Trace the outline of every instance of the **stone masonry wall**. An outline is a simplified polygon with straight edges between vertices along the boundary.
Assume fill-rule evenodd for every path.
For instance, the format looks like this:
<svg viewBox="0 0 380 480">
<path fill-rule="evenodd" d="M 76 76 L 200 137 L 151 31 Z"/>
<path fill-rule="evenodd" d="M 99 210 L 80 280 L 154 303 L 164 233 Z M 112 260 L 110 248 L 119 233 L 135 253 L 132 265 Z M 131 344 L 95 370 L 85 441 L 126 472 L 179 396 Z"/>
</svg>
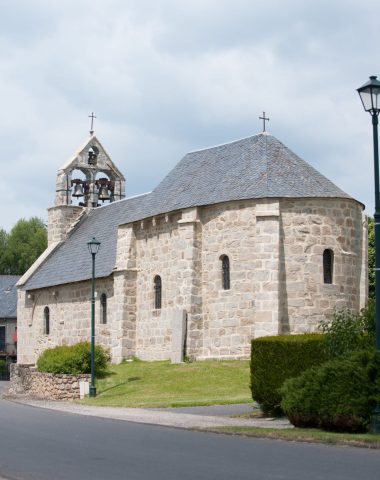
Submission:
<svg viewBox="0 0 380 480">
<path fill-rule="evenodd" d="M 91 281 L 86 281 L 38 290 L 28 293 L 18 290 L 18 362 L 24 364 L 34 364 L 39 356 L 45 349 L 60 345 L 71 345 L 83 341 L 90 341 Z M 115 314 L 114 309 L 114 291 L 113 280 L 112 276 L 104 279 L 96 279 L 96 290 L 97 294 L 95 314 L 96 332 L 96 341 L 110 350 L 112 356 L 112 349 L 117 347 L 117 336 L 114 330 L 118 328 L 114 321 Z M 107 324 L 101 324 L 101 314 L 100 297 L 104 292 L 107 297 Z M 50 334 L 44 334 L 44 308 L 49 306 L 50 316 Z"/>
<path fill-rule="evenodd" d="M 281 203 L 282 231 L 284 263 L 284 279 L 285 284 L 282 294 L 285 300 L 284 329 L 293 333 L 297 333 L 315 330 L 320 320 L 331 317 L 335 308 L 346 307 L 358 311 L 363 305 L 361 300 L 363 288 L 366 291 L 366 286 L 362 281 L 362 272 L 365 267 L 367 259 L 366 245 L 363 249 L 362 209 L 358 203 L 352 200 L 332 199 L 289 200 L 283 199 Z M 334 252 L 333 284 L 323 284 L 323 253 L 324 249 L 330 249 Z"/>
<path fill-rule="evenodd" d="M 184 310 L 186 313 L 186 329 L 185 334 L 186 338 L 185 353 L 189 358 L 195 358 L 199 357 L 203 347 L 204 336 L 203 307 L 202 284 L 202 259 L 203 237 L 203 227 L 200 218 L 200 209 L 195 208 L 183 211 L 181 219 L 178 222 L 180 239 L 185 246 L 185 251 L 181 253 L 181 262 L 178 279 L 181 287 L 180 295 L 184 297 Z"/>
<path fill-rule="evenodd" d="M 136 355 L 140 358 L 148 360 L 160 360 L 170 358 L 172 349 L 172 323 L 173 315 L 181 315 L 185 310 L 187 318 L 187 332 L 186 353 L 191 357 L 199 354 L 202 342 L 200 241 L 201 232 L 197 209 L 189 209 L 178 213 L 146 220 L 136 226 L 136 259 L 137 275 L 136 308 Z M 162 285 L 162 304 L 161 309 L 155 309 L 154 300 L 154 279 L 157 274 L 161 277 Z"/>
<path fill-rule="evenodd" d="M 251 338 L 266 335 L 314 331 L 321 319 L 330 318 L 335 308 L 346 306 L 356 311 L 364 305 L 367 289 L 365 264 L 367 259 L 365 219 L 360 204 L 353 200 L 332 199 L 265 199 L 237 201 L 184 210 L 119 227 L 116 263 L 111 277 L 97 280 L 96 319 L 96 341 L 110 348 L 114 363 L 133 355 L 146 360 L 160 360 L 170 358 L 172 347 L 172 315 L 187 315 L 186 353 L 193 358 L 249 358 Z M 44 289 L 27 293 L 19 290 L 18 314 L 19 336 L 19 363 L 33 363 L 44 349 L 55 345 L 70 344 L 90 339 L 90 307 L 91 281 Z M 330 248 L 334 255 L 333 283 L 323 284 L 323 252 Z M 230 290 L 222 289 L 222 255 L 230 257 Z M 162 281 L 162 309 L 154 309 L 154 278 L 158 274 Z M 106 325 L 100 324 L 100 295 L 107 294 L 108 319 Z M 45 335 L 43 329 L 43 312 L 46 305 L 50 310 L 51 334 Z"/>
<path fill-rule="evenodd" d="M 139 358 L 147 360 L 161 360 L 170 358 L 172 326 L 167 311 L 175 307 L 176 298 L 179 306 L 183 305 L 183 298 L 179 298 L 179 276 L 177 258 L 180 253 L 179 236 L 177 222 L 180 218 L 180 213 L 175 216 L 149 219 L 136 225 L 136 264 L 137 268 L 136 291 L 136 354 Z M 154 278 L 158 274 L 162 281 L 162 309 L 155 309 L 154 300 Z"/>
<path fill-rule="evenodd" d="M 89 374 L 77 375 L 54 374 L 38 372 L 34 366 L 30 365 L 12 364 L 11 369 L 10 383 L 9 392 L 11 395 L 26 394 L 39 398 L 54 400 L 72 400 L 80 398 L 80 389 L 79 382 L 84 381 L 89 382 L 91 377 Z"/>
<path fill-rule="evenodd" d="M 113 270 L 114 286 L 114 333 L 117 337 L 113 339 L 114 346 L 112 349 L 112 358 L 115 363 L 119 363 L 125 358 L 134 356 L 136 352 L 136 278 L 137 274 L 136 263 L 136 239 L 133 225 L 123 225 L 118 227 L 118 233 L 116 263 Z"/>
<path fill-rule="evenodd" d="M 69 230 L 78 219 L 81 214 L 86 210 L 82 207 L 71 205 L 62 205 L 58 206 L 52 207 L 48 209 L 48 245 L 59 242 L 65 239 Z"/>
<path fill-rule="evenodd" d="M 276 335 L 282 332 L 280 327 L 281 323 L 283 304 L 284 299 L 282 293 L 284 281 L 281 269 L 282 265 L 285 260 L 282 255 L 280 229 L 281 224 L 280 207 L 280 202 L 275 199 L 263 200 L 256 201 L 255 210 L 256 223 L 254 248 L 252 253 L 255 262 L 253 276 L 255 297 L 254 304 L 254 336 L 257 337 L 271 335 Z"/>
<path fill-rule="evenodd" d="M 297 333 L 315 331 L 321 319 L 330 318 L 335 308 L 347 307 L 356 311 L 362 307 L 367 288 L 363 276 L 366 266 L 366 247 L 363 243 L 363 217 L 361 205 L 352 200 L 330 199 L 264 199 L 227 203 L 203 208 L 200 216 L 202 223 L 202 263 L 203 349 L 197 358 L 240 358 L 249 356 L 251 338 L 282 333 Z M 323 284 L 323 252 L 326 248 L 334 252 L 333 284 Z M 223 291 L 221 261 L 221 255 L 229 255 L 231 288 Z"/>
<path fill-rule="evenodd" d="M 200 353 L 201 358 L 211 358 L 216 357 L 233 358 L 248 357 L 250 350 L 250 340 L 254 335 L 253 305 L 255 297 L 254 279 L 255 265 L 254 251 L 256 235 L 255 228 L 255 203 L 251 201 L 242 201 L 206 207 L 202 209 L 201 217 L 202 225 L 202 279 L 203 313 L 203 348 Z M 222 255 L 228 255 L 230 264 L 230 277 L 231 287 L 228 291 L 223 289 L 222 280 L 222 266 L 221 259 Z"/>
</svg>

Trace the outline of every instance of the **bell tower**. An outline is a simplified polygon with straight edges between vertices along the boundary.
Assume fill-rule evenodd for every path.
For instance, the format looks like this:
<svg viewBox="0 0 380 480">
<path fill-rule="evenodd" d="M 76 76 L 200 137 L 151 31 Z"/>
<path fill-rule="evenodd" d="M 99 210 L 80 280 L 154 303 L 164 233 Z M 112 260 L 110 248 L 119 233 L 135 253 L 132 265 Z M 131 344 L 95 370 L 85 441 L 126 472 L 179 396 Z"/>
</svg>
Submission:
<svg viewBox="0 0 380 480">
<path fill-rule="evenodd" d="M 103 204 L 119 200 L 125 197 L 125 178 L 112 161 L 100 142 L 91 130 L 90 137 L 66 163 L 58 170 L 56 184 L 55 206 L 48 209 L 48 246 L 63 240 L 70 229 L 82 215 L 90 209 L 95 208 Z"/>
</svg>

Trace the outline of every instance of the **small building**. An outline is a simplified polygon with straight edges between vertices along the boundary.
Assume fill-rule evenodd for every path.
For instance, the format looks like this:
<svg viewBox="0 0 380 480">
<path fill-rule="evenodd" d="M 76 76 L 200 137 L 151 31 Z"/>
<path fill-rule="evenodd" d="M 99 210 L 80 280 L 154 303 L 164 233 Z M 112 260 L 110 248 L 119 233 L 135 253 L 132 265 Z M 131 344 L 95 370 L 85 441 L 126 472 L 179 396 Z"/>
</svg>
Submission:
<svg viewBox="0 0 380 480">
<path fill-rule="evenodd" d="M 16 284 L 20 278 L 20 276 L 8 275 L 0 275 L 0 379 L 8 379 L 9 364 L 15 362 L 17 358 L 17 289 Z"/>
<path fill-rule="evenodd" d="M 274 137 L 266 132 L 222 145 L 188 153 L 151 193 L 125 199 L 125 179 L 94 134 L 73 155 L 57 172 L 55 205 L 49 208 L 48 248 L 18 283 L 19 363 L 33 363 L 46 348 L 90 339 L 91 258 L 86 244 L 94 236 L 102 243 L 96 258 L 96 342 L 109 348 L 114 363 L 133 356 L 146 360 L 160 360 L 177 357 L 179 352 L 196 360 L 249 358 L 251 338 L 282 333 L 291 334 L 316 331 L 320 321 L 330 318 L 336 308 L 346 307 L 358 312 L 365 304 L 367 295 L 367 225 L 363 204 L 344 192 Z"/>
</svg>

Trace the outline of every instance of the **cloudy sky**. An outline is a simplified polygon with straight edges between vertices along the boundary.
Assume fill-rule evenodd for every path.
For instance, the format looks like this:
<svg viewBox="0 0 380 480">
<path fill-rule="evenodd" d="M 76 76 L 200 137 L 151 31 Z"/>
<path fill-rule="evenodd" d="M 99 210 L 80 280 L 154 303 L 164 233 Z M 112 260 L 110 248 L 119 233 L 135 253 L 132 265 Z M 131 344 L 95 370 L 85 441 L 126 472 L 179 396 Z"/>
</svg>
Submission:
<svg viewBox="0 0 380 480">
<path fill-rule="evenodd" d="M 187 152 L 259 133 L 263 128 L 258 118 L 264 110 L 270 118 L 269 131 L 349 194 L 366 204 L 368 213 L 373 215 L 373 154 L 370 115 L 364 112 L 355 89 L 365 83 L 370 75 L 380 75 L 378 0 L 340 0 L 0 0 L 0 122 L 1 176 L 0 226 L 8 230 L 21 218 L 36 216 L 47 219 L 46 209 L 53 205 L 56 171 L 88 136 L 90 112 L 96 113 L 95 132 L 127 179 L 127 196 L 150 191 Z"/>
</svg>

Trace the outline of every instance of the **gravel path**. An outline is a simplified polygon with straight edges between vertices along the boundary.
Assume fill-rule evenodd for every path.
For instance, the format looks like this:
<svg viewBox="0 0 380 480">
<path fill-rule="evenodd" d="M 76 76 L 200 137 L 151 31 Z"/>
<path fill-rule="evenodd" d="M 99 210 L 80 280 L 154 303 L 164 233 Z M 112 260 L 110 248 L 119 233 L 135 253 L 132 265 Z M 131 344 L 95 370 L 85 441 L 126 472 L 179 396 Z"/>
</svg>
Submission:
<svg viewBox="0 0 380 480">
<path fill-rule="evenodd" d="M 258 405 L 253 403 L 246 403 L 242 404 L 221 405 L 207 406 L 188 407 L 174 408 L 150 408 L 147 410 L 158 411 L 167 411 L 175 413 L 183 413 L 196 415 L 209 416 L 232 416 L 252 413 L 258 410 Z"/>
</svg>

